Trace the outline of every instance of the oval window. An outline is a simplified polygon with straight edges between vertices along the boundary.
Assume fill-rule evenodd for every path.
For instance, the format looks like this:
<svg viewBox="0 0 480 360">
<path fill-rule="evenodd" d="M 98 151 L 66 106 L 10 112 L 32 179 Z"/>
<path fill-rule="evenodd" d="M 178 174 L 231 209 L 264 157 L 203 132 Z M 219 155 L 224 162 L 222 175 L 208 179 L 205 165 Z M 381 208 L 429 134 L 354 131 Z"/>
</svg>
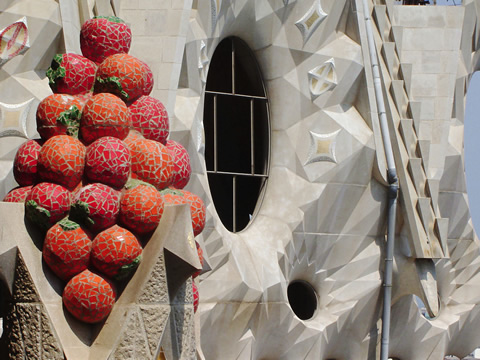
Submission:
<svg viewBox="0 0 480 360">
<path fill-rule="evenodd" d="M 270 141 L 270 133 L 268 101 L 261 73 L 253 53 L 244 41 L 236 37 L 230 37 L 221 41 L 215 50 L 209 68 L 206 85 L 204 108 L 205 156 L 208 180 L 213 202 L 222 223 L 229 231 L 236 232 L 243 230 L 254 216 L 264 190 L 268 178 Z"/>
</svg>

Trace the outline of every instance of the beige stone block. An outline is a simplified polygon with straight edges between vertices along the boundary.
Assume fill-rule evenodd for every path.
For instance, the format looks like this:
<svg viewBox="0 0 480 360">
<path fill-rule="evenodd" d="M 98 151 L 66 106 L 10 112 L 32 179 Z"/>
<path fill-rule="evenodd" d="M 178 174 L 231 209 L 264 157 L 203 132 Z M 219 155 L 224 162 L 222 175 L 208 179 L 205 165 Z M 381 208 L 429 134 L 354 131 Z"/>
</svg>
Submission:
<svg viewBox="0 0 480 360">
<path fill-rule="evenodd" d="M 403 38 L 403 50 L 445 50 L 445 42 L 444 38 L 446 31 L 442 29 L 422 28 L 423 29 L 413 28 L 405 28 Z"/>
<path fill-rule="evenodd" d="M 156 9 L 170 9 L 171 7 L 171 0 L 138 0 L 138 8 L 141 9 L 149 9 L 147 10 Z"/>
<path fill-rule="evenodd" d="M 419 97 L 432 97 L 436 95 L 436 91 L 438 86 L 438 76 L 435 74 L 417 74 L 412 78 L 411 89 L 412 98 L 416 99 Z"/>
<path fill-rule="evenodd" d="M 122 0 L 121 5 L 121 9 L 124 10 L 139 9 L 139 0 Z M 120 17 L 123 16 L 123 12 L 122 10 Z"/>
</svg>

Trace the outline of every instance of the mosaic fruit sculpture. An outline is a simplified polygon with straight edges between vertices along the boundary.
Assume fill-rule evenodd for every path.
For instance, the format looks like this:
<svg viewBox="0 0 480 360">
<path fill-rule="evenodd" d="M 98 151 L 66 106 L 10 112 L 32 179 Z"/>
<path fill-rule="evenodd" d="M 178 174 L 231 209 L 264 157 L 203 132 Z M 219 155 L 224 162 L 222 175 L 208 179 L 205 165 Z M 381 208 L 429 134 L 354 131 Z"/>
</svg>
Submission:
<svg viewBox="0 0 480 360">
<path fill-rule="evenodd" d="M 159 191 L 167 186 L 168 186 L 170 177 L 173 170 L 173 160 L 167 148 L 160 143 L 152 140 L 144 139 L 138 139 L 132 143 L 131 151 L 132 157 L 132 177 L 137 178 L 150 184 L 155 186 Z"/>
<path fill-rule="evenodd" d="M 148 65 L 144 62 L 141 62 L 144 64 L 145 68 L 145 83 L 144 88 L 142 94 L 143 95 L 147 96 L 150 95 L 153 89 L 154 83 L 154 76 L 152 71 Z"/>
<path fill-rule="evenodd" d="M 41 101 L 38 106 L 36 114 L 37 130 L 43 140 L 47 140 L 56 135 L 70 135 L 74 137 L 78 137 L 82 104 L 75 96 L 63 94 L 52 94 Z"/>
<path fill-rule="evenodd" d="M 160 221 L 164 208 L 163 200 L 161 194 L 152 186 L 140 183 L 129 188 L 123 193 L 120 205 L 120 221 L 129 229 L 141 235 L 146 234 L 156 229 Z"/>
<path fill-rule="evenodd" d="M 189 204 L 190 208 L 191 215 L 192 221 L 192 226 L 195 237 L 202 232 L 205 226 L 206 214 L 206 209 L 202 199 L 198 196 L 190 192 L 189 191 L 171 188 L 168 188 L 164 190 L 163 189 L 162 194 L 165 204 L 173 205 L 180 204 Z"/>
<path fill-rule="evenodd" d="M 69 53 L 67 54 L 57 54 L 53 59 L 50 68 L 47 70 L 46 74 L 49 79 L 49 84 L 53 92 L 73 95 L 86 93 L 92 91 L 95 80 L 95 76 L 97 69 L 97 65 L 92 61 L 83 56 L 75 54 Z"/>
<path fill-rule="evenodd" d="M 70 217 L 85 225 L 89 229 L 94 232 L 99 232 L 115 224 L 120 210 L 120 193 L 108 186 L 100 183 L 94 183 L 81 188 L 76 194 L 70 212 Z"/>
<path fill-rule="evenodd" d="M 65 287 L 62 295 L 63 303 L 68 311 L 77 319 L 87 323 L 96 323 L 105 319 L 111 311 L 115 302 L 116 296 L 116 291 L 113 283 L 109 281 L 100 275 L 94 273 L 87 269 L 83 271 L 79 274 L 72 277 Z"/>
<path fill-rule="evenodd" d="M 196 313 L 198 309 L 199 301 L 199 295 L 197 286 L 194 280 L 192 278 L 192 287 L 193 301 L 194 313 Z"/>
<path fill-rule="evenodd" d="M 202 249 L 197 241 L 195 241 L 196 245 L 197 252 L 201 267 L 203 268 L 204 264 L 203 250 Z M 198 276 L 199 276 L 202 271 L 203 270 L 199 270 L 192 274 L 192 278 L 194 279 Z"/>
<path fill-rule="evenodd" d="M 79 224 L 67 219 L 63 219 L 49 229 L 47 232 L 44 242 L 42 254 L 45 262 L 54 273 L 61 279 L 66 281 L 85 270 L 89 264 L 92 241 Z"/>
<path fill-rule="evenodd" d="M 88 20 L 82 25 L 80 33 L 80 46 L 83 55 L 96 63 L 100 63 L 111 55 L 121 53 L 128 53 L 130 48 L 132 36 L 129 26 L 120 18 L 113 16 L 98 16 Z"/>
<path fill-rule="evenodd" d="M 131 158 L 130 151 L 125 143 L 118 138 L 106 136 L 98 139 L 88 146 L 86 153 L 85 168 L 85 177 L 91 182 L 99 182 L 110 186 L 116 189 L 121 189 L 126 183 L 130 175 L 131 167 Z"/>
<path fill-rule="evenodd" d="M 57 135 L 46 141 L 40 150 L 38 158 L 38 173 L 41 180 L 46 181 L 54 182 L 66 187 L 67 189 L 72 190 L 79 184 L 83 174 L 85 162 L 85 155 L 86 151 L 85 147 L 79 140 L 67 135 Z"/>
<path fill-rule="evenodd" d="M 27 200 L 26 199 L 30 193 L 32 188 L 32 185 L 28 185 L 30 186 L 18 187 L 13 189 L 8 193 L 7 194 L 2 201 L 5 202 L 14 202 L 23 203 Z"/>
<path fill-rule="evenodd" d="M 170 184 L 175 188 L 179 189 L 183 189 L 188 183 L 191 175 L 191 171 L 190 158 L 188 153 L 184 146 L 179 143 L 173 140 L 168 140 L 166 144 L 167 148 L 170 152 L 173 158 L 174 167 L 172 173 L 170 180 Z"/>
<path fill-rule="evenodd" d="M 169 118 L 166 109 L 160 101 L 150 96 L 141 96 L 129 106 L 129 111 L 131 119 L 132 127 L 143 135 L 146 139 L 155 140 L 165 145 L 169 134 Z"/>
<path fill-rule="evenodd" d="M 14 159 L 13 170 L 13 174 L 15 179 L 19 185 L 24 186 L 32 185 L 36 183 L 38 179 L 37 174 L 37 168 L 38 158 L 41 147 L 41 143 L 37 140 L 29 140 L 22 144 L 17 151 Z"/>
<path fill-rule="evenodd" d="M 85 105 L 82 113 L 80 131 L 81 138 L 85 143 L 89 144 L 98 139 L 105 136 L 111 136 L 123 140 L 128 134 L 131 123 L 127 107 L 123 101 L 115 95 L 108 93 L 100 93 L 93 96 Z"/>
<path fill-rule="evenodd" d="M 69 211 L 71 202 L 70 193 L 65 187 L 57 184 L 43 182 L 33 187 L 30 192 L 25 201 L 25 214 L 27 218 L 41 228 L 46 230 L 52 226 L 58 221 L 67 216 Z"/>
<path fill-rule="evenodd" d="M 116 95 L 126 102 L 132 102 L 144 93 L 146 79 L 145 66 L 143 62 L 133 56 L 126 54 L 117 54 L 107 57 L 99 66 L 97 72 L 94 89 L 95 93 L 99 93 L 108 92 Z"/>
<path fill-rule="evenodd" d="M 133 129 L 130 129 L 128 136 L 123 140 L 126 145 L 131 152 L 131 148 L 132 149 L 134 143 L 139 139 L 144 139 L 144 136 L 139 132 Z"/>
<path fill-rule="evenodd" d="M 136 237 L 129 231 L 117 225 L 115 225 L 98 234 L 94 239 L 91 256 L 92 264 L 99 270 L 106 275 L 115 279 L 122 279 L 128 277 L 138 266 L 141 259 L 142 247 Z"/>
</svg>

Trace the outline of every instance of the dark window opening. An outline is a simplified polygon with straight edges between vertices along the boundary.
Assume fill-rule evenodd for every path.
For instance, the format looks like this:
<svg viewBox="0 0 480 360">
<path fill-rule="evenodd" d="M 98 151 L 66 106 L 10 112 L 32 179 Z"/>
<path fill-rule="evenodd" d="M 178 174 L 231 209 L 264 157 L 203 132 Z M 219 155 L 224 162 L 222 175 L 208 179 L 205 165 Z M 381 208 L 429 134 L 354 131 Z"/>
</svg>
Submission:
<svg viewBox="0 0 480 360">
<path fill-rule="evenodd" d="M 317 308 L 317 295 L 313 287 L 309 283 L 302 281 L 297 280 L 290 283 L 287 289 L 287 293 L 289 304 L 296 316 L 302 320 L 308 320 L 312 318 Z"/>
<path fill-rule="evenodd" d="M 229 230 L 235 232 L 243 230 L 254 216 L 258 201 L 262 194 L 268 177 L 268 169 L 270 142 L 270 133 L 268 103 L 261 73 L 253 53 L 243 41 L 235 37 L 230 37 L 223 40 L 217 47 L 210 63 L 206 86 L 204 110 L 205 156 L 209 185 L 215 207 L 224 226 Z"/>
</svg>

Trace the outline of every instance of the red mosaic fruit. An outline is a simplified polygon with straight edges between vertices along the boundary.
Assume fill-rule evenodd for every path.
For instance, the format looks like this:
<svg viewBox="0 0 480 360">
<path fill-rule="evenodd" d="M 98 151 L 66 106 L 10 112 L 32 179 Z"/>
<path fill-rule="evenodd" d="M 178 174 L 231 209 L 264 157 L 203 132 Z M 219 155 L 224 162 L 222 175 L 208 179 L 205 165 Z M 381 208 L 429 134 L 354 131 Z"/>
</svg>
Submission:
<svg viewBox="0 0 480 360">
<path fill-rule="evenodd" d="M 65 187 L 57 184 L 43 182 L 33 187 L 30 192 L 25 201 L 25 214 L 28 219 L 43 229 L 47 229 L 63 218 L 67 216 L 69 211 L 71 202 L 70 193 Z"/>
<path fill-rule="evenodd" d="M 87 269 L 89 263 L 92 244 L 91 240 L 85 231 L 81 228 L 79 224 L 67 219 L 63 219 L 53 226 L 47 231 L 43 246 L 42 256 L 45 262 L 56 275 L 63 280 L 67 281 L 72 277 Z"/>
<path fill-rule="evenodd" d="M 149 95 L 150 95 L 153 89 L 154 83 L 154 76 L 152 71 L 150 67 L 144 62 L 143 63 L 145 67 L 145 83 L 142 95 L 148 96 Z"/>
<path fill-rule="evenodd" d="M 89 229 L 94 232 L 99 232 L 115 224 L 120 210 L 120 199 L 121 193 L 106 185 L 99 183 L 94 183 L 81 188 L 76 194 L 70 212 L 70 218 L 83 224 Z"/>
<path fill-rule="evenodd" d="M 109 281 L 100 275 L 94 273 L 87 269 L 72 277 L 65 287 L 62 296 L 63 304 L 72 316 L 81 321 L 88 323 L 96 323 L 105 319 L 111 311 L 114 305 L 116 297 L 116 291 L 114 285 Z"/>
<path fill-rule="evenodd" d="M 100 93 L 93 96 L 85 105 L 82 114 L 80 129 L 80 133 L 82 140 L 89 144 L 98 139 L 105 136 L 110 136 L 118 138 L 122 140 L 128 135 L 131 122 L 127 107 L 123 101 L 115 95 L 108 93 Z"/>
<path fill-rule="evenodd" d="M 203 268 L 204 264 L 204 260 L 203 251 L 198 242 L 196 241 L 195 240 L 197 252 L 201 267 Z M 197 270 L 192 276 L 192 278 L 196 278 L 202 271 L 203 270 Z"/>
<path fill-rule="evenodd" d="M 170 184 L 174 187 L 178 189 L 183 189 L 188 183 L 192 172 L 190 162 L 190 158 L 188 153 L 186 149 L 179 143 L 173 140 L 168 140 L 166 145 L 172 156 L 174 165 L 170 181 Z"/>
<path fill-rule="evenodd" d="M 85 162 L 85 156 L 86 150 L 84 145 L 79 140 L 67 135 L 58 135 L 47 140 L 40 150 L 38 160 L 38 173 L 40 178 L 44 181 L 54 182 L 64 186 L 69 190 L 73 190 L 80 182 L 83 174 Z"/>
<path fill-rule="evenodd" d="M 199 294 L 197 286 L 194 280 L 192 278 L 192 287 L 193 301 L 194 313 L 196 313 L 198 309 L 199 303 Z"/>
<path fill-rule="evenodd" d="M 38 178 L 37 170 L 38 158 L 41 147 L 41 143 L 37 140 L 28 140 L 19 147 L 15 156 L 13 166 L 13 174 L 15 179 L 20 186 L 32 185 L 37 182 Z"/>
<path fill-rule="evenodd" d="M 160 221 L 164 208 L 163 200 L 161 194 L 152 186 L 140 183 L 133 186 L 125 191 L 122 196 L 120 206 L 120 214 L 119 219 L 127 228 L 139 234 L 145 234 L 156 229 Z"/>
<path fill-rule="evenodd" d="M 114 279 L 119 280 L 128 277 L 138 266 L 141 260 L 142 246 L 134 235 L 129 231 L 117 225 L 115 225 L 101 232 L 94 238 L 91 259 L 93 265 L 104 274 Z"/>
<path fill-rule="evenodd" d="M 83 56 L 70 53 L 65 54 L 59 54 L 55 55 L 52 61 L 51 66 L 47 71 L 46 74 L 49 79 L 49 84 L 53 92 L 73 95 L 86 93 L 92 91 L 95 80 L 95 76 L 97 69 L 97 65 L 92 61 Z"/>
<path fill-rule="evenodd" d="M 133 129 L 130 129 L 128 136 L 123 140 L 126 145 L 129 149 L 131 151 L 133 145 L 135 141 L 136 141 L 139 139 L 144 139 L 144 136 L 139 132 Z"/>
<path fill-rule="evenodd" d="M 26 199 L 30 193 L 33 186 L 29 185 L 30 186 L 18 187 L 17 187 L 13 189 L 8 193 L 7 194 L 2 201 L 5 202 L 12 202 L 23 203 L 27 200 Z"/>
<path fill-rule="evenodd" d="M 146 71 L 145 64 L 137 58 L 127 54 L 116 54 L 108 57 L 98 67 L 94 89 L 95 93 L 109 92 L 118 96 L 126 102 L 132 102 L 144 93 L 146 77 Z"/>
<path fill-rule="evenodd" d="M 80 46 L 83 55 L 96 63 L 100 63 L 111 55 L 119 53 L 128 53 L 131 45 L 132 34 L 128 25 L 120 18 L 113 16 L 98 16 L 88 20 L 82 25 L 80 33 Z"/>
<path fill-rule="evenodd" d="M 80 100 L 74 96 L 63 94 L 52 94 L 43 99 L 39 104 L 37 109 L 36 116 L 37 130 L 42 139 L 46 140 L 56 135 L 69 135 L 74 137 L 78 137 L 78 131 L 80 123 L 81 111 L 82 106 Z"/>
<path fill-rule="evenodd" d="M 139 179 L 155 186 L 159 191 L 167 186 L 168 186 L 170 177 L 173 170 L 173 162 L 172 157 L 167 148 L 160 143 L 152 140 L 144 139 L 138 139 L 133 142 L 131 149 L 132 161 L 132 177 Z"/>
<path fill-rule="evenodd" d="M 160 101 L 150 96 L 141 96 L 129 106 L 129 111 L 133 128 L 141 133 L 145 138 L 157 141 L 165 145 L 169 134 L 169 118 L 166 109 Z"/>
<path fill-rule="evenodd" d="M 96 140 L 88 146 L 86 153 L 85 170 L 84 172 L 87 179 L 92 182 L 99 182 L 110 186 L 116 189 L 121 189 L 126 183 L 130 175 L 131 167 L 131 158 L 130 151 L 126 144 L 120 139 L 113 137 L 103 137 Z"/>
<path fill-rule="evenodd" d="M 189 204 L 190 208 L 192 221 L 192 226 L 195 237 L 202 232 L 205 226 L 206 216 L 206 209 L 203 200 L 198 196 L 186 190 L 183 190 L 171 188 L 167 188 L 161 192 L 163 197 L 164 203 L 170 205 L 185 204 Z"/>
</svg>

